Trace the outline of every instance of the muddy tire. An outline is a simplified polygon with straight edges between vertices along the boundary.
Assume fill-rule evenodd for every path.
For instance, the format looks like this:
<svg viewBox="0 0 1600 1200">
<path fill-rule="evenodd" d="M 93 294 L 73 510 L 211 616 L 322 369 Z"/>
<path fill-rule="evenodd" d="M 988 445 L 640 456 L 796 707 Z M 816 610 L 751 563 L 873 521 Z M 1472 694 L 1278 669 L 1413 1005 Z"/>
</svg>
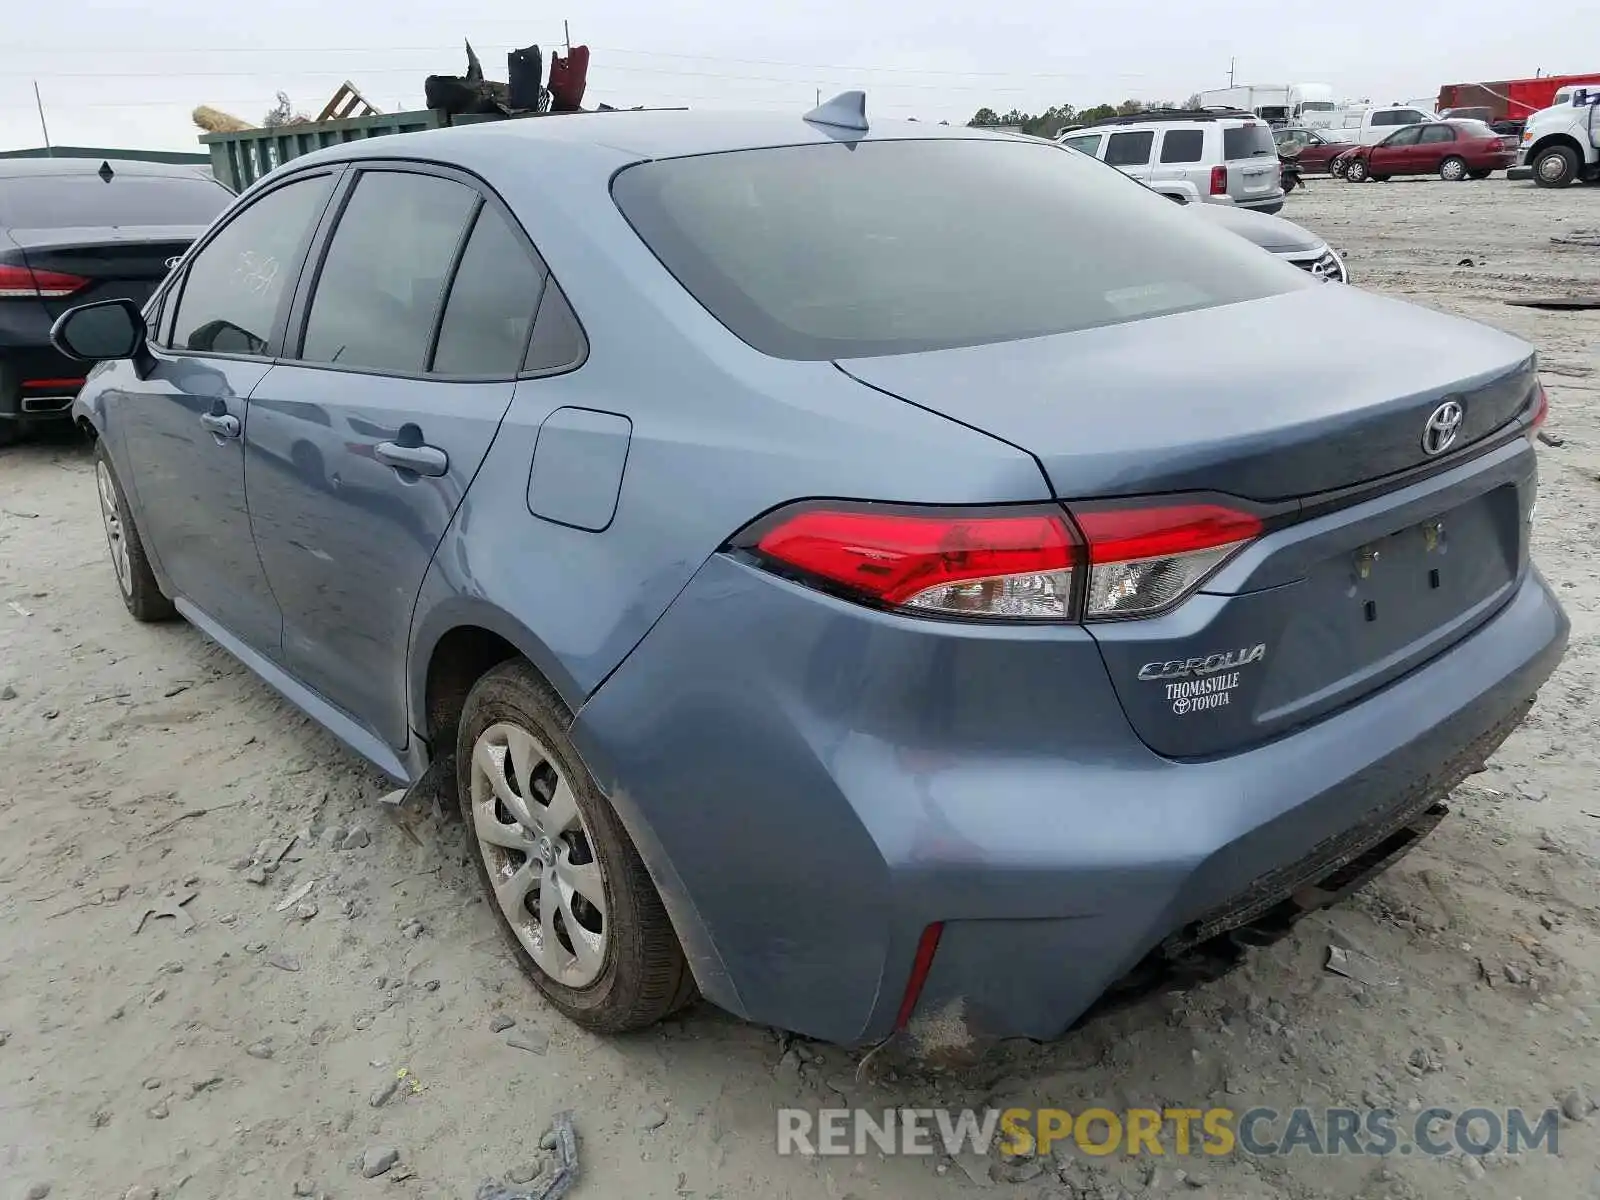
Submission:
<svg viewBox="0 0 1600 1200">
<path fill-rule="evenodd" d="M 150 566 L 123 491 L 103 442 L 97 440 L 94 451 L 95 477 L 108 550 L 119 593 L 130 614 L 139 622 L 159 622 L 173 620 L 178 614 L 171 601 L 163 594 Z"/>
<path fill-rule="evenodd" d="M 486 673 L 468 694 L 458 731 L 456 755 L 459 801 L 468 837 L 493 914 L 518 963 L 551 1005 L 577 1024 L 600 1033 L 619 1033 L 648 1027 L 691 1001 L 696 993 L 682 950 L 655 886 L 616 813 L 591 776 L 567 735 L 573 717 L 551 687 L 523 660 L 511 660 Z"/>
</svg>

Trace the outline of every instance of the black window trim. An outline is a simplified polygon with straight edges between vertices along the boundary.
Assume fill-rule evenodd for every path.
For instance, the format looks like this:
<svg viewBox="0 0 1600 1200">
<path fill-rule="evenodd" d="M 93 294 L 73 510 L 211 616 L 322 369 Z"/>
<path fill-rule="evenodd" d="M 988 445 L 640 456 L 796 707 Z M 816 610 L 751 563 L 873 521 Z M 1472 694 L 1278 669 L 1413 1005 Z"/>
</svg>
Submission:
<svg viewBox="0 0 1600 1200">
<path fill-rule="evenodd" d="M 306 262 L 298 278 L 286 320 L 278 363 L 296 368 L 435 382 L 466 383 L 501 383 L 549 377 L 576 371 L 588 361 L 590 341 L 576 308 L 567 300 L 582 336 L 582 354 L 571 364 L 539 370 L 474 374 L 431 372 L 448 299 L 471 235 L 483 211 L 491 208 L 503 219 L 530 257 L 530 265 L 542 272 L 540 290 L 530 318 L 521 361 L 525 361 L 545 295 L 554 277 L 546 260 L 504 199 L 481 177 L 457 167 L 428 160 L 391 157 L 346 160 L 347 171 L 316 230 Z M 475 193 L 476 201 L 448 266 L 421 372 L 383 370 L 351 364 L 312 362 L 300 358 L 314 292 L 339 222 L 362 175 L 372 172 L 392 172 L 435 176 L 460 184 Z"/>
<path fill-rule="evenodd" d="M 286 288 L 279 302 L 263 353 L 182 350 L 152 339 L 147 327 L 147 346 L 159 357 L 209 359 L 265 363 L 275 363 L 283 342 L 291 304 L 308 255 L 316 242 L 333 201 L 338 196 L 345 169 L 340 163 L 294 172 L 253 194 L 246 194 L 244 202 L 231 209 L 195 244 L 185 251 L 182 264 L 157 289 L 147 304 L 164 306 L 171 300 L 170 322 L 163 308 L 163 329 L 154 330 L 156 336 L 169 335 L 177 317 L 192 264 L 224 230 L 264 199 L 295 183 L 323 176 L 332 177 L 333 184 L 323 208 L 304 243 L 293 270 L 296 276 L 295 286 Z"/>
</svg>

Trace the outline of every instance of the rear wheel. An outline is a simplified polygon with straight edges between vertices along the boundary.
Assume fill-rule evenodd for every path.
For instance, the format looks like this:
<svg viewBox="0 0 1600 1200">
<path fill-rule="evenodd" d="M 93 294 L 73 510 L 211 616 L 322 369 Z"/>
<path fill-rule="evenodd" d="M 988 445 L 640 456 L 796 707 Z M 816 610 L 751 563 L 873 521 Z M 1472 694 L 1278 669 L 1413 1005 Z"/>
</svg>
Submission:
<svg viewBox="0 0 1600 1200">
<path fill-rule="evenodd" d="M 0 447 L 7 447 L 20 439 L 20 428 L 18 423 L 13 421 L 0 419 Z"/>
<path fill-rule="evenodd" d="M 1369 173 L 1367 163 L 1361 159 L 1354 159 L 1346 165 L 1344 176 L 1347 181 L 1355 183 L 1362 183 L 1368 181 Z"/>
<path fill-rule="evenodd" d="M 1439 168 L 1439 173 L 1442 180 L 1449 182 L 1458 182 L 1464 180 L 1469 173 L 1465 161 L 1458 156 L 1449 156 L 1442 161 Z"/>
<path fill-rule="evenodd" d="M 524 662 L 515 659 L 489 671 L 469 692 L 459 727 L 456 750 L 459 802 L 496 919 L 520 966 L 551 1004 L 571 1020 L 596 1032 L 617 1033 L 650 1026 L 694 998 L 694 985 L 671 923 L 644 865 L 620 821 L 568 739 L 571 714 L 553 690 Z"/>
<path fill-rule="evenodd" d="M 150 566 L 104 444 L 97 441 L 95 447 L 95 468 L 96 484 L 109 553 L 119 592 L 130 614 L 139 622 L 152 622 L 170 620 L 177 616 L 176 608 L 162 592 Z"/>
<path fill-rule="evenodd" d="M 1474 170 L 1469 172 L 1469 178 L 1473 180 L 1482 180 L 1487 178 L 1492 174 L 1492 170 Z"/>
<path fill-rule="evenodd" d="M 1578 154 L 1569 146 L 1554 145 L 1540 151 L 1531 164 L 1534 181 L 1539 187 L 1556 188 L 1567 187 L 1577 177 L 1579 166 Z"/>
<path fill-rule="evenodd" d="M 1336 159 L 1330 164 L 1329 171 L 1330 175 L 1336 178 L 1344 178 L 1345 174 L 1345 164 Z"/>
</svg>

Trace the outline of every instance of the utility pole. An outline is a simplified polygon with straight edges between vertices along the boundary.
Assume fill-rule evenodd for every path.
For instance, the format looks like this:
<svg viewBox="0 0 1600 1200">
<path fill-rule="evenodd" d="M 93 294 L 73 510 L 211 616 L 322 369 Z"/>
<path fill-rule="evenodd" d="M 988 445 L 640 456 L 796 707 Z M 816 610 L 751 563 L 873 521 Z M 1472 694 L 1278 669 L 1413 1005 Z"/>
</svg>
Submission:
<svg viewBox="0 0 1600 1200">
<path fill-rule="evenodd" d="M 563 23 L 565 48 L 568 56 L 570 57 L 571 51 L 570 30 L 568 22 L 564 19 Z"/>
<path fill-rule="evenodd" d="M 1230 58 L 1229 77 L 1229 87 L 1231 88 L 1234 84 L 1236 58 Z"/>
<path fill-rule="evenodd" d="M 53 157 L 53 149 L 52 149 L 38 84 L 36 79 L 33 84 L 38 112 L 44 139 L 45 146 L 48 156 Z"/>
<path fill-rule="evenodd" d="M 815 89 L 815 105 L 819 107 L 821 103 L 820 96 L 820 86 Z"/>
</svg>

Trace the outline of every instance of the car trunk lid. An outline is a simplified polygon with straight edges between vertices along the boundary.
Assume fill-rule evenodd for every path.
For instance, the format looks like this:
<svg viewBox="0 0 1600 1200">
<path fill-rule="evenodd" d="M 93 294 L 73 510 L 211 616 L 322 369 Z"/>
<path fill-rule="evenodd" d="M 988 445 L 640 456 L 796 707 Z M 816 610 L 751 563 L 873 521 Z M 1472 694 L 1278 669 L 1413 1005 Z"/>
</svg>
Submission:
<svg viewBox="0 0 1600 1200">
<path fill-rule="evenodd" d="M 1422 444 L 1423 427 L 1436 407 L 1454 398 L 1465 410 L 1452 453 L 1495 432 L 1527 405 L 1533 384 L 1530 348 L 1519 339 L 1449 316 L 1343 287 L 1306 287 L 1265 299 L 1038 338 L 921 353 L 839 361 L 839 367 L 862 382 L 995 436 L 1034 454 L 1059 498 L 1102 497 L 1185 490 L 1214 490 L 1253 500 L 1271 501 L 1326 492 L 1405 470 L 1430 459 Z M 1327 329 L 1338 328 L 1348 353 L 1328 354 Z"/>
<path fill-rule="evenodd" d="M 1538 387 L 1528 346 L 1505 335 L 1345 289 L 1317 289 L 1264 301 L 1014 344 L 842 363 L 857 378 L 1032 450 L 1068 509 L 1113 497 L 1195 494 L 1263 516 L 1267 529 L 1169 612 L 1089 624 L 1131 724 L 1152 749 L 1175 758 L 1205 757 L 1243 749 L 1336 710 L 1376 690 L 1465 637 L 1509 598 L 1527 564 L 1527 522 L 1534 494 L 1534 451 L 1518 430 Z M 1455 444 L 1436 457 L 1423 450 L 1423 429 L 1440 405 L 1454 402 L 1464 413 Z M 1329 328 L 1330 304 L 1359 352 L 1331 362 L 1311 331 Z"/>
<path fill-rule="evenodd" d="M 43 302 L 53 318 L 82 303 L 124 297 L 142 305 L 169 271 L 168 262 L 184 253 L 205 227 L 184 225 L 41 229 L 11 229 L 9 235 L 23 261 L 32 270 L 76 276 L 90 281 L 89 285 L 63 297 L 45 297 Z"/>
</svg>

